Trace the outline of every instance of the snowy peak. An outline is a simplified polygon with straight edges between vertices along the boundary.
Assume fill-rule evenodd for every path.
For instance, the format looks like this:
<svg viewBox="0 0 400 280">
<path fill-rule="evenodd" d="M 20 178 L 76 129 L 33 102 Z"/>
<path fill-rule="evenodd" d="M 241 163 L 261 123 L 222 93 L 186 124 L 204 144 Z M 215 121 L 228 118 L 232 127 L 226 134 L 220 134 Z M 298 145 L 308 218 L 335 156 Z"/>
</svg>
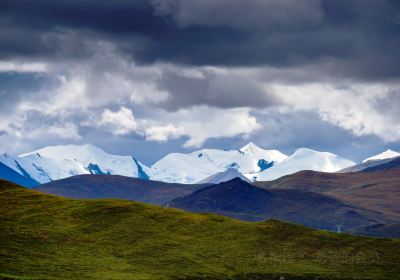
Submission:
<svg viewBox="0 0 400 280">
<path fill-rule="evenodd" d="M 0 156 L 0 163 L 4 164 L 5 165 L 21 175 L 23 175 L 23 171 L 19 168 L 19 166 L 18 162 L 16 158 L 6 153 L 5 153 L 1 155 Z"/>
<path fill-rule="evenodd" d="M 400 153 L 397 152 L 389 149 L 379 154 L 368 158 L 362 161 L 362 163 L 364 163 L 368 161 L 382 160 L 385 159 L 394 158 L 400 156 Z"/>
<path fill-rule="evenodd" d="M 202 149 L 187 154 L 179 153 L 173 153 L 169 154 L 151 166 L 151 179 L 174 183 L 184 183 L 188 184 L 198 182 L 215 174 L 226 171 L 230 169 L 235 169 L 242 174 L 254 174 L 266 169 L 284 160 L 287 156 L 275 150 L 264 150 L 252 143 L 250 143 L 239 150 Z"/>
<path fill-rule="evenodd" d="M 33 153 L 23 158 L 17 157 L 13 157 L 9 155 L 4 155 L 0 156 L 0 162 L 12 169 L 29 180 L 33 180 L 40 183 L 46 183 L 51 181 L 68 177 L 76 175 L 85 174 L 90 174 L 82 165 L 75 161 L 57 159 L 53 159 L 44 157 L 37 153 Z"/>
<path fill-rule="evenodd" d="M 187 183 L 185 184 L 195 183 L 219 172 L 225 171 L 231 168 L 236 169 L 241 173 L 253 173 L 259 171 L 258 160 L 250 155 L 244 154 L 237 150 L 202 149 L 188 154 L 178 153 L 173 153 L 169 154 L 151 166 L 151 179 L 176 183 Z"/>
<path fill-rule="evenodd" d="M 233 179 L 238 178 L 246 182 L 251 183 L 251 181 L 235 169 L 231 168 L 223 172 L 220 172 L 204 179 L 197 183 L 202 184 L 218 184 L 220 183 L 229 181 Z"/>
<path fill-rule="evenodd" d="M 243 154 L 247 154 L 252 156 L 259 160 L 263 159 L 264 160 L 268 162 L 273 162 L 278 163 L 276 162 L 281 162 L 287 158 L 287 155 L 284 154 L 277 150 L 265 150 L 259 147 L 252 142 L 251 142 L 246 145 L 242 147 L 239 151 L 243 153 Z"/>
<path fill-rule="evenodd" d="M 149 168 L 141 163 L 131 156 L 126 156 L 112 155 L 95 146 L 86 144 L 88 145 L 70 145 L 48 146 L 32 152 L 20 155 L 20 159 L 33 163 L 38 167 L 36 172 L 48 177 L 47 181 L 50 180 L 60 179 L 63 174 L 68 175 L 61 178 L 66 178 L 70 174 L 78 175 L 81 174 L 101 174 L 118 175 L 148 179 Z M 48 163 L 52 163 L 60 169 L 57 176 L 52 176 L 53 172 L 46 172 Z M 65 167 L 63 168 L 58 162 L 64 163 Z M 42 182 L 46 179 L 43 179 L 39 182 Z"/>
<path fill-rule="evenodd" d="M 315 157 L 337 158 L 339 158 L 339 156 L 335 154 L 328 152 L 322 152 L 307 148 L 299 148 L 292 154 L 290 156 L 291 159 L 295 158 L 306 159 L 307 159 Z"/>
<path fill-rule="evenodd" d="M 240 147 L 240 151 L 245 152 L 252 152 L 261 150 L 263 150 L 252 142 L 250 142 L 244 146 L 241 149 Z"/>
<path fill-rule="evenodd" d="M 39 154 L 46 157 L 57 159 L 66 159 L 66 158 L 79 161 L 84 162 L 90 161 L 91 158 L 98 157 L 103 157 L 109 155 L 98 147 L 89 144 L 80 146 L 78 145 L 66 145 L 50 146 L 39 149 L 32 152 L 20 155 L 20 157 L 24 157 L 29 156 L 33 154 Z"/>
<path fill-rule="evenodd" d="M 277 179 L 283 176 L 287 175 L 303 170 L 310 170 L 326 172 L 334 172 L 345 168 L 354 165 L 354 162 L 347 159 L 341 157 L 332 153 L 325 152 L 321 152 L 306 148 L 300 148 L 287 158 L 279 164 L 275 165 L 268 169 L 261 172 L 256 176 L 258 181 L 268 181 Z"/>
<path fill-rule="evenodd" d="M 20 165 L 26 172 L 31 177 L 35 180 L 41 183 L 46 183 L 52 181 L 61 179 L 77 175 L 86 174 L 90 174 L 86 168 L 80 163 L 74 160 L 66 159 L 51 158 L 42 156 L 38 153 L 34 153 L 18 159 Z"/>
<path fill-rule="evenodd" d="M 322 152 L 314 150 L 307 148 L 299 148 L 290 156 L 283 162 L 295 162 L 305 169 L 301 170 L 311 170 L 327 172 L 334 172 L 346 167 L 356 164 L 352 161 L 335 154 L 328 152 Z"/>
</svg>

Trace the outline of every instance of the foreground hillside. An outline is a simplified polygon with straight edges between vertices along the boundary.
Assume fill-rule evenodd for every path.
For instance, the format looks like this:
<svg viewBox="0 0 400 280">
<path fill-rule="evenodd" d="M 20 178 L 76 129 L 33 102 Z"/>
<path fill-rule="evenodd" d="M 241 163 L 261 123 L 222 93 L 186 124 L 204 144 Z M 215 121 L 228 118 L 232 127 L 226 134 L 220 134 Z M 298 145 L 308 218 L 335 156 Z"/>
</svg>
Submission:
<svg viewBox="0 0 400 280">
<path fill-rule="evenodd" d="M 308 229 L 300 226 L 274 221 L 248 223 L 209 214 L 200 215 L 122 200 L 71 200 L 48 195 L 25 189 L 4 181 L 0 181 L 0 278 L 19 279 L 200 279 L 279 279 L 279 275 L 285 275 L 285 279 L 317 279 L 345 279 L 396 279 L 400 272 L 399 261 L 400 240 L 377 239 L 336 234 Z"/>
</svg>

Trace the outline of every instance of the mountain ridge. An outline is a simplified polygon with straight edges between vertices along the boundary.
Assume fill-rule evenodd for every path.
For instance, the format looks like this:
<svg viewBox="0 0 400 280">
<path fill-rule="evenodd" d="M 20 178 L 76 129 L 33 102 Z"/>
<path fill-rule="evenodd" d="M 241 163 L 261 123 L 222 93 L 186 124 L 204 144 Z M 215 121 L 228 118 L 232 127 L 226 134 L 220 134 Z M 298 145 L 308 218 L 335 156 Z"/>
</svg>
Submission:
<svg viewBox="0 0 400 280">
<path fill-rule="evenodd" d="M 332 153 L 326 152 L 321 152 L 306 148 L 299 148 L 292 154 L 284 160 L 279 164 L 259 173 L 256 178 L 256 181 L 270 181 L 281 177 L 290 174 L 303 170 L 310 170 L 317 171 L 334 172 L 350 166 L 354 165 L 355 163 Z"/>
<path fill-rule="evenodd" d="M 369 161 L 380 160 L 393 158 L 398 157 L 400 156 L 400 153 L 397 152 L 390 149 L 387 149 L 387 150 L 381 153 L 368 158 L 362 161 L 362 163 L 368 162 Z"/>
<path fill-rule="evenodd" d="M 150 203 L 156 205 L 161 205 L 171 200 L 180 196 L 184 196 L 208 185 L 209 184 L 182 184 L 161 182 L 123 176 L 119 175 L 89 174 L 85 175 L 79 175 L 51 182 L 34 187 L 33 190 L 40 191 L 44 193 L 77 199 L 95 199 L 108 198 L 123 199 L 146 203 Z"/>
<path fill-rule="evenodd" d="M 399 221 L 400 221 L 400 210 L 398 206 L 400 199 L 400 190 L 398 187 L 400 184 L 400 168 L 391 168 L 367 172 L 331 173 L 312 171 L 300 171 L 296 173 L 282 177 L 273 181 L 255 182 L 256 186 L 267 189 L 291 189 L 316 192 L 333 196 L 348 203 L 358 205 L 365 208 L 378 211 L 390 216 Z"/>
<path fill-rule="evenodd" d="M 297 223 L 314 228 L 333 231 L 337 230 L 337 225 L 342 225 L 342 230 L 360 234 L 365 234 L 367 228 L 377 224 L 394 222 L 394 220 L 387 219 L 382 213 L 377 212 L 347 204 L 334 197 L 322 194 L 299 190 L 285 190 L 263 189 L 245 182 L 238 178 L 215 185 L 209 186 L 198 190 L 186 196 L 177 198 L 167 203 L 166 206 L 183 209 L 187 211 L 199 213 L 206 212 L 214 213 L 247 221 L 260 221 L 270 219 L 275 219 Z"/>
<path fill-rule="evenodd" d="M 365 163 L 357 165 L 347 159 L 331 153 L 317 151 L 301 147 L 288 157 L 277 150 L 265 150 L 250 142 L 248 144 L 237 150 L 202 149 L 189 153 L 170 153 L 149 167 L 144 164 L 131 155 L 125 156 L 109 154 L 97 147 L 89 144 L 83 145 L 69 145 L 49 146 L 27 153 L 21 154 L 18 158 L 7 155 L 0 156 L 0 162 L 12 169 L 29 180 L 31 178 L 40 183 L 46 183 L 56 180 L 83 174 L 103 174 L 118 175 L 176 183 L 193 184 L 219 173 L 231 169 L 235 169 L 251 181 L 269 181 L 302 170 L 310 170 L 330 172 L 347 172 L 354 171 L 380 163 L 378 160 L 370 160 Z"/>
<path fill-rule="evenodd" d="M 231 168 L 225 171 L 217 173 L 198 182 L 198 183 L 203 184 L 217 184 L 231 180 L 235 178 L 239 178 L 244 181 L 249 183 L 253 182 L 236 170 Z"/>
</svg>

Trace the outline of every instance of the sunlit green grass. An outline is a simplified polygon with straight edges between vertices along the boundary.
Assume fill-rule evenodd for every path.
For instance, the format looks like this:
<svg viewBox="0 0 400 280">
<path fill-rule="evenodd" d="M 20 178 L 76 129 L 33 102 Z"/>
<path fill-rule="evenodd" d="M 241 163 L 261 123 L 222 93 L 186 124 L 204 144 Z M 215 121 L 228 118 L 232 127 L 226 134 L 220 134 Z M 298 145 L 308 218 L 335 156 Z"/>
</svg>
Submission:
<svg viewBox="0 0 400 280">
<path fill-rule="evenodd" d="M 396 279 L 400 273 L 400 241 L 396 240 L 358 237 L 313 230 L 300 226 L 274 221 L 258 223 L 247 223 L 215 215 L 190 214 L 179 210 L 158 207 L 122 200 L 71 200 L 43 194 L 17 187 L 3 181 L 0 185 L 0 275 L 7 279 L 172 279 L 279 279 L 279 275 L 285 275 L 285 279 L 315 279 L 316 274 L 322 279 Z"/>
</svg>

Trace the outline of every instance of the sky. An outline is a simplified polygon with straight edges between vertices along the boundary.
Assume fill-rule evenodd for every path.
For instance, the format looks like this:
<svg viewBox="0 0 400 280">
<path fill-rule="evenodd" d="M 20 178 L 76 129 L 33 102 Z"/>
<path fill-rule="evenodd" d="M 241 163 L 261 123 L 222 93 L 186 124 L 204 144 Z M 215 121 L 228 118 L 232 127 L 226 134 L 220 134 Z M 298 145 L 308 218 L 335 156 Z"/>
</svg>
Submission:
<svg viewBox="0 0 400 280">
<path fill-rule="evenodd" d="M 149 165 L 170 152 L 189 152 L 202 148 L 237 149 L 251 141 L 265 149 L 278 149 L 288 154 L 301 147 L 333 152 L 357 162 L 389 148 L 400 151 L 400 2 L 395 0 L 180 0 L 34 0 L 0 0 L 0 151 L 16 155 L 50 145 L 91 143 L 115 154 L 130 154 Z"/>
</svg>

